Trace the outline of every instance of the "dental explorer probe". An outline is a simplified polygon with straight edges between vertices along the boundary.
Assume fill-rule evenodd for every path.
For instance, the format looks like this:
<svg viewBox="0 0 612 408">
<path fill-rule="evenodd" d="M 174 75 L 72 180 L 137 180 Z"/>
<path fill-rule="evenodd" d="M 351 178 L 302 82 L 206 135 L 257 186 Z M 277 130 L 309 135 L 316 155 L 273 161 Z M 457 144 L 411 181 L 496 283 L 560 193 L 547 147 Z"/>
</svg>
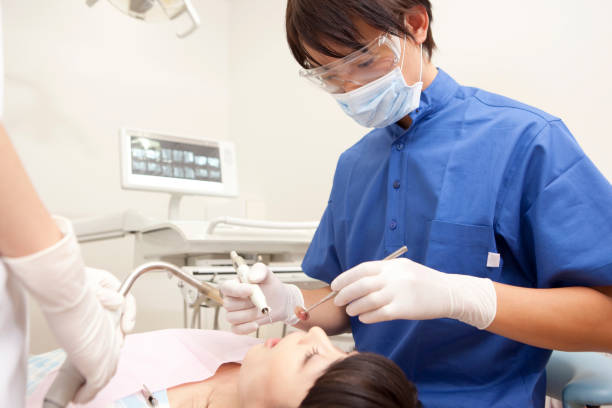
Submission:
<svg viewBox="0 0 612 408">
<path fill-rule="evenodd" d="M 221 306 L 223 302 L 222 296 L 217 288 L 205 282 L 201 282 L 186 273 L 176 266 L 165 262 L 158 262 L 156 261 L 143 264 L 135 269 L 124 281 L 118 291 L 124 298 L 129 292 L 136 280 L 145 273 L 152 271 L 166 271 L 195 288 L 201 293 Z M 65 408 L 73 399 L 80 387 L 85 383 L 85 379 L 77 369 L 67 359 L 66 362 L 61 366 L 55 379 L 46 394 L 43 403 L 43 408 Z M 115 313 L 116 323 L 119 324 L 121 316 L 121 309 Z"/>
<path fill-rule="evenodd" d="M 317 302 L 306 309 L 299 306 L 295 308 L 294 312 L 296 317 L 301 321 L 305 321 L 309 319 L 309 312 L 320 305 L 336 296 L 339 293 L 336 291 L 332 291 L 327 295 Z M 382 260 L 389 260 L 397 258 L 402 255 L 408 250 L 406 246 L 403 246 L 386 257 Z"/>
<path fill-rule="evenodd" d="M 231 251 L 230 256 L 234 264 L 234 267 L 238 276 L 239 280 L 243 283 L 251 284 L 253 289 L 253 292 L 249 298 L 259 311 L 266 315 L 272 324 L 272 320 L 269 307 L 264 294 L 259 285 L 250 283 L 248 276 L 250 269 L 243 258 L 238 255 L 235 251 Z"/>
</svg>

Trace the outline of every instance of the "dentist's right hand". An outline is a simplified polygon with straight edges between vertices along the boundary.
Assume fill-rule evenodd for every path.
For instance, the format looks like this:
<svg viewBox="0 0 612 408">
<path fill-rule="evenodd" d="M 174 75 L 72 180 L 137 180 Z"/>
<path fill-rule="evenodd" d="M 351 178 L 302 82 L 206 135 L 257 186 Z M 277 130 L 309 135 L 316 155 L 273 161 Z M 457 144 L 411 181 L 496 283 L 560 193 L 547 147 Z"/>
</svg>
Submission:
<svg viewBox="0 0 612 408">
<path fill-rule="evenodd" d="M 66 351 L 68 360 L 72 363 L 86 380 L 73 400 L 77 403 L 89 402 L 111 379 L 116 369 L 125 331 L 129 331 L 133 326 L 135 315 L 135 304 L 132 298 L 125 299 L 116 292 L 120 284 L 117 278 L 108 272 L 85 267 L 71 224 L 68 220 L 56 216 L 55 220 L 63 236 L 61 240 L 50 247 L 31 255 L 15 258 L 6 258 L 2 259 L 15 276 L 39 304 L 50 328 L 62 348 Z"/>
<path fill-rule="evenodd" d="M 262 290 L 271 311 L 270 315 L 273 322 L 283 321 L 288 324 L 294 324 L 298 322 L 293 313 L 296 306 L 304 307 L 304 300 L 300 290 L 296 285 L 282 283 L 264 263 L 257 263 L 250 268 L 249 277 L 250 283 L 242 283 L 237 279 L 222 281 L 219 286 L 224 299 L 224 307 L 227 311 L 226 318 L 231 325 L 231 330 L 238 334 L 247 334 L 255 331 L 261 325 L 269 323 L 268 317 L 262 314 L 249 299 L 253 292 L 253 284 L 258 284 Z"/>
</svg>

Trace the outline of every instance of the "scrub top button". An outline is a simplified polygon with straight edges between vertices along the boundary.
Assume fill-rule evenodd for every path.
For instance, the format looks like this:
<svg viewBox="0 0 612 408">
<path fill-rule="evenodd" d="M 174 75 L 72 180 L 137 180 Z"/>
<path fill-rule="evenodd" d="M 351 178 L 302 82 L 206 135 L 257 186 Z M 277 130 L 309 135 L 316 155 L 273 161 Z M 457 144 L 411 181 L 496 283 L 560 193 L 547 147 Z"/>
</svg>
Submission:
<svg viewBox="0 0 612 408">
<path fill-rule="evenodd" d="M 400 185 L 400 181 L 399 180 L 395 180 L 393 184 L 393 188 L 395 189 L 399 189 L 401 184 Z"/>
<path fill-rule="evenodd" d="M 394 220 L 392 220 L 389 226 L 391 230 L 395 230 L 397 227 L 397 222 Z"/>
<path fill-rule="evenodd" d="M 396 145 L 396 149 L 399 151 L 403 150 L 404 146 L 404 144 L 403 143 L 399 143 Z"/>
</svg>

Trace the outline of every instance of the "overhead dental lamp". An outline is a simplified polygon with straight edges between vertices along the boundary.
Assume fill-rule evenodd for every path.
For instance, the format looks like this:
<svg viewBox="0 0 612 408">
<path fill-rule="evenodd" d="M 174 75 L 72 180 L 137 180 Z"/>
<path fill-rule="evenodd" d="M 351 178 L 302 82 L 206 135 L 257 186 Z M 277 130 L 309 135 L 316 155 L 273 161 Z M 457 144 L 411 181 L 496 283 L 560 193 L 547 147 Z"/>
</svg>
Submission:
<svg viewBox="0 0 612 408">
<path fill-rule="evenodd" d="M 157 22 L 174 20 L 186 13 L 191 23 L 191 24 L 186 30 L 177 32 L 177 37 L 184 38 L 194 32 L 200 26 L 200 18 L 190 0 L 107 0 L 116 8 L 128 16 L 142 20 L 146 22 Z M 91 7 L 99 0 L 86 0 L 86 4 Z"/>
</svg>

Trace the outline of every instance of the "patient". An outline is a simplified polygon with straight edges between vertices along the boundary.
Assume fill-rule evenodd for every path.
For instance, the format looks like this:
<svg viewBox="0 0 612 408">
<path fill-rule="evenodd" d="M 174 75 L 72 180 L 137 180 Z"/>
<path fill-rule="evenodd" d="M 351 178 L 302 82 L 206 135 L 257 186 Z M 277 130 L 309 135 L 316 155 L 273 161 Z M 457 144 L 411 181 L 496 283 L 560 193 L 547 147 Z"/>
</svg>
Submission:
<svg viewBox="0 0 612 408">
<path fill-rule="evenodd" d="M 234 408 L 301 407 L 307 408 L 324 407 L 397 407 L 420 408 L 415 388 L 394 363 L 384 357 L 369 353 L 345 353 L 334 346 L 322 330 L 316 327 L 307 332 L 295 332 L 282 339 L 270 339 L 262 343 L 259 339 L 223 332 L 186 330 L 170 330 L 128 336 L 115 378 L 87 407 L 107 407 L 115 401 L 115 407 L 148 405 L 132 405 L 137 399 L 144 401 L 140 394 L 125 397 L 139 392 L 143 383 L 154 392 L 160 407 L 182 408 L 187 407 Z M 40 406 L 40 401 L 51 380 L 51 375 L 28 400 L 28 406 Z"/>
</svg>

